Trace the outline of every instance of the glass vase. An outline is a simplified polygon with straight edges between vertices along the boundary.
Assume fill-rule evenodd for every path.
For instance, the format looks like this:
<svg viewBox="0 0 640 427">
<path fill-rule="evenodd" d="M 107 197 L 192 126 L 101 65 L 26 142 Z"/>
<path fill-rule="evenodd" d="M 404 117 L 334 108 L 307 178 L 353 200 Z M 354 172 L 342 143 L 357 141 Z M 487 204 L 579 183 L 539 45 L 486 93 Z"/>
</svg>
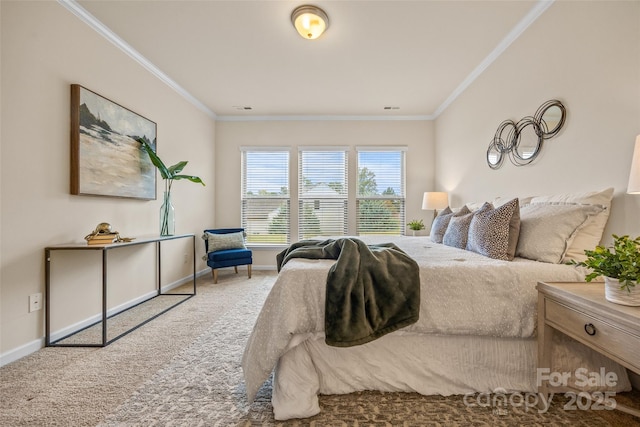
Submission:
<svg viewBox="0 0 640 427">
<path fill-rule="evenodd" d="M 170 192 L 166 191 L 165 190 L 164 195 L 163 203 L 160 209 L 160 236 L 171 236 L 175 234 L 175 210 L 171 202 L 171 197 Z"/>
</svg>

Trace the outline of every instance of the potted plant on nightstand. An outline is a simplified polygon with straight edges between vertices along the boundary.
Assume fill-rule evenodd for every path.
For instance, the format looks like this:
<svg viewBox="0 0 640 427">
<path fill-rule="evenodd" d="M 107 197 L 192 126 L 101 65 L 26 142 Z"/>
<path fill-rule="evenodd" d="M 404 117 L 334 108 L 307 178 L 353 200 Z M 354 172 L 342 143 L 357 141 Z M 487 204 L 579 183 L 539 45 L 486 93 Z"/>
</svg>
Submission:
<svg viewBox="0 0 640 427">
<path fill-rule="evenodd" d="M 584 279 L 589 282 L 600 276 L 604 276 L 605 284 L 605 297 L 608 301 L 629 306 L 640 306 L 640 287 L 638 283 L 640 276 L 640 237 L 633 239 L 626 235 L 622 236 L 613 235 L 614 243 L 610 249 L 599 245 L 593 250 L 585 250 L 587 260 L 580 262 L 573 262 L 573 264 L 586 267 L 592 270 Z"/>
<path fill-rule="evenodd" d="M 412 231 L 414 236 L 416 235 L 416 231 L 419 231 L 425 228 L 425 226 L 422 219 L 418 220 L 414 220 L 410 221 L 407 225 Z"/>
</svg>

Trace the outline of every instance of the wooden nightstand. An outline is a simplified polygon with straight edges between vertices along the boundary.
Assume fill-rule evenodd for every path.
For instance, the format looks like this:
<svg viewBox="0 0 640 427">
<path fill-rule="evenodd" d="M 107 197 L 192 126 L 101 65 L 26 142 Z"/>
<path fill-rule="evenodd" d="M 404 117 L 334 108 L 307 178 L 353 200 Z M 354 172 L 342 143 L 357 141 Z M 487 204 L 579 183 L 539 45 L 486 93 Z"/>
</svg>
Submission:
<svg viewBox="0 0 640 427">
<path fill-rule="evenodd" d="M 640 307 L 632 307 L 615 304 L 607 301 L 604 295 L 604 283 L 587 283 L 583 282 L 573 283 L 549 283 L 539 282 L 537 286 L 538 292 L 538 368 L 551 368 L 550 356 L 553 335 L 556 329 L 635 372 L 640 374 Z M 546 400 L 552 389 L 549 385 L 549 381 L 539 381 L 538 388 L 540 395 Z M 618 409 L 640 417 L 640 411 L 618 405 Z"/>
</svg>

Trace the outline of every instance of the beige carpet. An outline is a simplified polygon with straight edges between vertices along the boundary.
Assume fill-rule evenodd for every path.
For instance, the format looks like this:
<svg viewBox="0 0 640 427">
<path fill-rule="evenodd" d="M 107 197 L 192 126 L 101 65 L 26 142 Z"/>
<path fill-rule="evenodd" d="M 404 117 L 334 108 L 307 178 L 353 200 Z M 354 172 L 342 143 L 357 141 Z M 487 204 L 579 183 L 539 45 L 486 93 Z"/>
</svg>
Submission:
<svg viewBox="0 0 640 427">
<path fill-rule="evenodd" d="M 504 425 L 640 426 L 640 419 L 615 411 L 564 411 L 561 405 L 554 405 L 549 413 L 543 415 L 514 408 L 466 407 L 461 396 L 422 396 L 417 394 L 367 392 L 338 396 L 320 396 L 321 414 L 307 420 L 296 420 L 283 423 L 274 422 L 271 410 L 269 382 L 261 389 L 256 402 L 250 406 L 246 402 L 240 367 L 241 352 L 259 309 L 275 278 L 275 273 L 255 271 L 252 279 L 247 280 L 245 270 L 236 275 L 229 269 L 220 272 L 219 284 L 213 285 L 208 274 L 198 284 L 198 295 L 105 348 L 46 348 L 0 369 L 0 426 L 248 426 L 269 425 L 351 426 Z M 640 392 L 615 397 L 618 401 L 640 405 Z"/>
</svg>

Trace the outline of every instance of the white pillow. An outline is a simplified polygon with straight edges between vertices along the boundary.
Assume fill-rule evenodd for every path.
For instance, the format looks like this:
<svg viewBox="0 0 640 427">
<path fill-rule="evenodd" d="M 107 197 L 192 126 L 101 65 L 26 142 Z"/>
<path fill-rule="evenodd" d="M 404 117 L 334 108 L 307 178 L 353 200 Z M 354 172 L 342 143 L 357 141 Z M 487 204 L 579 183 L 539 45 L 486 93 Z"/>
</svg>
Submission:
<svg viewBox="0 0 640 427">
<path fill-rule="evenodd" d="M 499 207 L 513 200 L 513 197 L 510 198 L 506 197 L 501 197 L 499 196 L 494 199 L 492 203 L 495 208 Z M 518 200 L 519 206 L 523 206 L 528 204 L 531 203 L 532 197 L 519 197 Z"/>
<path fill-rule="evenodd" d="M 520 233 L 515 256 L 550 263 L 561 263 L 569 247 L 569 243 L 578 229 L 591 217 L 602 212 L 603 207 L 593 205 L 538 203 L 532 203 L 520 208 Z"/>
<path fill-rule="evenodd" d="M 614 192 L 614 188 L 609 188 L 599 191 L 570 193 L 547 196 L 540 196 L 531 198 L 531 203 L 541 203 L 594 205 L 603 208 L 600 212 L 595 215 L 590 216 L 578 230 L 570 241 L 562 262 L 567 262 L 572 259 L 579 262 L 586 260 L 585 250 L 593 250 L 600 242 L 602 238 L 603 232 L 609 217 L 612 197 Z"/>
<path fill-rule="evenodd" d="M 483 207 L 486 202 L 467 202 L 465 206 L 472 212 L 476 211 Z"/>
</svg>

